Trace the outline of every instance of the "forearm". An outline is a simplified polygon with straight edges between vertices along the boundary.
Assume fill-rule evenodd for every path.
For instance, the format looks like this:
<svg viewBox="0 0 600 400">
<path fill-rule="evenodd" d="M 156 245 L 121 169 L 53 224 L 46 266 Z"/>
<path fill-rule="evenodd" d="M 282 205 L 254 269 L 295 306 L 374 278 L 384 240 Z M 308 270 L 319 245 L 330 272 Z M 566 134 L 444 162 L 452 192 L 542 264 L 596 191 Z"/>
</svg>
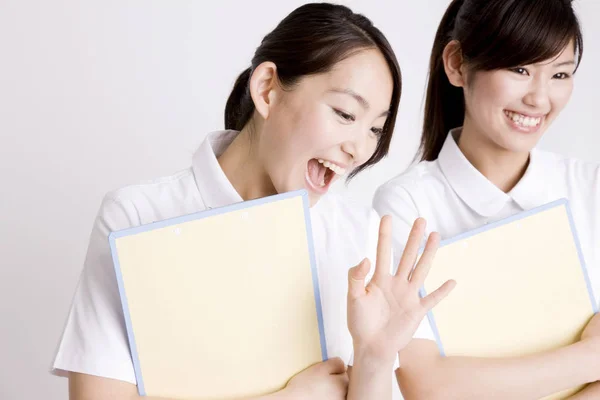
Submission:
<svg viewBox="0 0 600 400">
<path fill-rule="evenodd" d="M 597 380 L 600 374 L 597 358 L 597 350 L 585 342 L 580 342 L 557 350 L 535 355 L 517 358 L 480 358 L 431 356 L 429 360 L 423 360 L 416 369 L 408 365 L 398 370 L 397 375 L 406 399 L 500 399 L 530 399 L 539 398 Z"/>
<path fill-rule="evenodd" d="M 278 392 L 262 396 L 253 397 L 233 398 L 229 400 L 301 400 L 289 393 L 284 390 Z M 130 400 L 176 400 L 178 399 L 170 398 L 159 397 L 143 396 L 143 397 L 136 394 L 116 398 L 114 397 L 110 397 L 115 399 Z M 73 400 L 74 398 L 72 396 L 71 400 Z M 76 397 L 75 400 L 80 398 Z M 201 398 L 196 400 L 202 400 Z M 82 400 L 86 398 L 81 398 Z"/>
<path fill-rule="evenodd" d="M 139 396 L 135 385 L 122 381 L 83 374 L 74 373 L 70 373 L 69 382 L 69 400 L 102 400 L 106 399 L 125 400 L 176 400 L 162 397 Z M 238 398 L 234 400 L 300 400 L 298 395 L 285 389 L 268 395 L 248 398 Z"/>
<path fill-rule="evenodd" d="M 393 370 L 394 360 L 384 361 L 356 352 L 354 360 L 354 364 L 349 370 L 349 385 L 348 389 L 347 400 L 384 400 L 392 398 L 393 378 Z"/>
<path fill-rule="evenodd" d="M 229 400 L 299 400 L 294 397 L 288 396 L 285 391 L 281 391 L 263 396 L 253 397 L 247 397 L 231 399 Z M 129 397 L 123 400 L 178 400 L 178 399 L 158 397 L 153 397 L 143 396 L 145 397 L 138 396 L 133 397 Z M 202 400 L 201 398 L 196 400 Z"/>
</svg>

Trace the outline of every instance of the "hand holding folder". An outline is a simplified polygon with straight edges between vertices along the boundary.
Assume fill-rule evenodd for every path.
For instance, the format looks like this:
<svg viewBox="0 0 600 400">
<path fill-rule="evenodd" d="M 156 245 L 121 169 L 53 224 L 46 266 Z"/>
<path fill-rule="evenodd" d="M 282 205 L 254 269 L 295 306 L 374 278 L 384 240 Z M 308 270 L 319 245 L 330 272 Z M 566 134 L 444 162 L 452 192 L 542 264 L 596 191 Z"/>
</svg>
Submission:
<svg viewBox="0 0 600 400">
<path fill-rule="evenodd" d="M 110 241 L 139 394 L 167 398 L 196 398 L 211 400 L 258 396 L 284 389 L 291 377 L 328 358 L 324 332 L 307 194 L 303 190 L 245 202 L 111 233 Z"/>
<path fill-rule="evenodd" d="M 261 395 L 281 390 L 306 396 L 306 388 L 317 397 L 324 392 L 332 399 L 345 397 L 346 381 L 342 360 L 327 360 L 309 212 L 306 193 L 290 193 L 247 202 L 129 229 L 111 234 L 110 240 L 139 393 L 145 395 L 173 398 L 223 399 Z M 419 299 L 418 290 L 426 275 L 437 244 L 435 236 L 428 248 L 428 257 L 422 259 L 412 277 L 407 279 L 418 252 L 418 245 L 424 229 L 423 220 L 417 224 L 398 271 L 394 276 L 389 274 L 391 247 L 391 228 L 389 218 L 384 218 L 381 225 L 375 276 L 365 289 L 364 280 L 369 269 L 365 262 L 355 269 L 360 285 L 351 281 L 353 297 L 350 306 L 351 329 L 358 342 L 385 357 L 393 357 L 409 340 L 423 315 L 451 290 L 451 283 L 425 299 Z"/>
<path fill-rule="evenodd" d="M 594 296 L 575 228 L 575 224 L 566 200 L 560 200 L 462 234 L 442 242 L 429 277 L 425 282 L 423 293 L 427 293 L 450 276 L 460 282 L 460 287 L 444 302 L 428 315 L 441 355 L 490 358 L 503 357 L 521 357 L 549 352 L 572 344 L 598 334 L 600 321 L 595 320 L 586 328 L 587 324 L 598 311 L 598 304 Z M 546 399 L 564 399 L 580 388 L 574 388 L 568 391 L 557 393 Z"/>
</svg>

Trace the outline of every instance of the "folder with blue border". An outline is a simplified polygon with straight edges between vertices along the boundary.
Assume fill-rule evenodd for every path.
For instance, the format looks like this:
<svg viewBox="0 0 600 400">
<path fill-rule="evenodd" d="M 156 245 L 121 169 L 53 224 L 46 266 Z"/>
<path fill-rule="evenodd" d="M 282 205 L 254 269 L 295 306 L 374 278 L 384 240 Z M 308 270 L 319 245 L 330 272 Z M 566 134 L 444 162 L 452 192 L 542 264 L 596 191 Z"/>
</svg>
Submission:
<svg viewBox="0 0 600 400">
<path fill-rule="evenodd" d="M 598 308 L 586 267 L 569 204 L 565 198 L 464 233 L 441 242 L 429 275 L 420 293 L 423 297 L 448 279 L 456 279 L 457 286 L 452 293 L 427 315 L 441 354 L 445 356 L 489 357 L 516 357 L 548 351 L 577 342 L 583 330 Z M 551 396 L 546 399 L 566 398 L 580 388 L 575 388 Z"/>
<path fill-rule="evenodd" d="M 313 364 L 327 359 L 317 268 L 313 243 L 308 194 L 302 190 L 235 204 L 156 222 L 112 233 L 109 238 L 139 395 L 173 398 L 223 399 L 262 395 L 282 389 L 292 376 Z"/>
</svg>

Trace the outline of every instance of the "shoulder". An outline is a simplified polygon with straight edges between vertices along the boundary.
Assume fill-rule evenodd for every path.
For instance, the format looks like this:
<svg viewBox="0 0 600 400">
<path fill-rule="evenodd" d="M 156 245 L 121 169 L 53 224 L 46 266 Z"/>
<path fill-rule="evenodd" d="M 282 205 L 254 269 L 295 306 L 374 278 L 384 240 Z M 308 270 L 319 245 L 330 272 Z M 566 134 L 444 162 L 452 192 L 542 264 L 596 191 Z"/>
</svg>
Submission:
<svg viewBox="0 0 600 400">
<path fill-rule="evenodd" d="M 174 174 L 126 186 L 110 191 L 104 197 L 99 212 L 99 217 L 111 219 L 119 219 L 118 226 L 112 226 L 112 230 L 153 222 L 160 219 L 164 219 L 183 214 L 194 210 L 186 210 L 186 205 L 197 203 L 199 196 L 192 169 L 188 168 Z"/>
<path fill-rule="evenodd" d="M 544 167 L 546 171 L 549 171 L 556 176 L 563 178 L 566 184 L 570 187 L 577 190 L 600 190 L 600 164 L 575 158 L 569 157 L 555 153 L 536 149 L 534 155 L 538 158 L 538 162 Z"/>
<path fill-rule="evenodd" d="M 432 188 L 441 187 L 444 185 L 445 179 L 437 161 L 423 161 L 413 166 L 392 178 L 379 187 L 375 194 L 375 198 L 384 198 L 388 196 L 403 195 L 412 195 L 425 190 L 429 190 Z"/>
<path fill-rule="evenodd" d="M 445 179 L 437 161 L 428 162 L 424 161 L 411 167 L 404 172 L 395 176 L 380 186 L 376 191 L 373 200 L 373 206 L 380 215 L 390 214 L 412 222 L 418 213 L 418 204 L 429 198 L 431 194 L 438 192 L 443 193 L 446 189 L 447 185 Z"/>
<path fill-rule="evenodd" d="M 140 182 L 136 184 L 128 185 L 108 192 L 105 196 L 105 200 L 121 204 L 130 203 L 134 205 L 146 202 L 158 203 L 162 201 L 166 201 L 178 197 L 183 191 L 191 186 L 195 185 L 193 172 L 191 168 L 187 168 L 174 174 Z"/>
</svg>

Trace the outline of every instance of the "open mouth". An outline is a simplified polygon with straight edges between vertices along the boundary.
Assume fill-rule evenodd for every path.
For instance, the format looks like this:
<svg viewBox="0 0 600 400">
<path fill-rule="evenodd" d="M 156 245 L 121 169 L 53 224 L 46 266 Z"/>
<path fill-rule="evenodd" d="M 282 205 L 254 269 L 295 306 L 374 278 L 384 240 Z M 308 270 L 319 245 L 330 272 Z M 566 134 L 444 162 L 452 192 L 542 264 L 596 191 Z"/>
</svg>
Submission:
<svg viewBox="0 0 600 400">
<path fill-rule="evenodd" d="M 540 128 L 541 124 L 544 119 L 544 116 L 531 116 L 514 112 L 515 111 L 504 110 L 504 113 L 508 120 L 511 125 L 521 131 L 530 132 L 536 131 Z"/>
<path fill-rule="evenodd" d="M 319 194 L 323 194 L 326 193 L 330 186 L 337 176 L 341 176 L 346 173 L 346 169 L 338 164 L 327 160 L 313 158 L 308 161 L 306 175 L 305 179 L 309 188 L 313 191 Z"/>
</svg>

